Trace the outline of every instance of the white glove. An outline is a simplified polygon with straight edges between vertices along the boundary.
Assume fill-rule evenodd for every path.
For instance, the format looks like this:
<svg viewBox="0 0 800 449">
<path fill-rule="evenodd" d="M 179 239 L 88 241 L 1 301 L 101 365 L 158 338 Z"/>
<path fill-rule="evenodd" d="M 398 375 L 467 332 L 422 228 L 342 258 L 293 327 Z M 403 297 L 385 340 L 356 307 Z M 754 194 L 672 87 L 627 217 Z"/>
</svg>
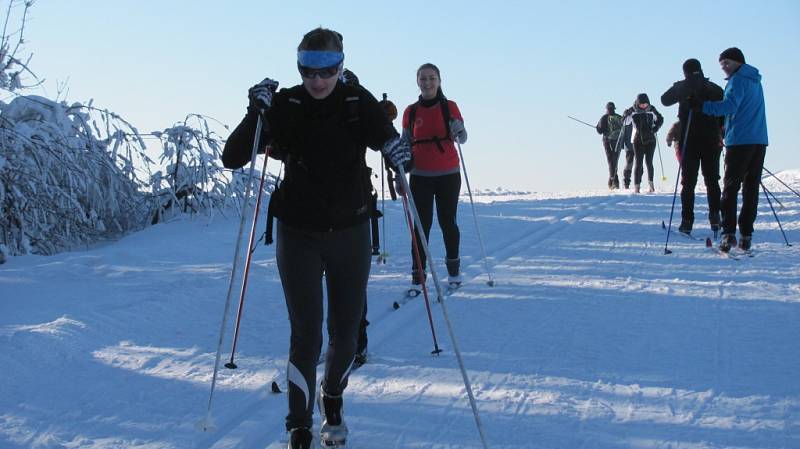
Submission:
<svg viewBox="0 0 800 449">
<path fill-rule="evenodd" d="M 249 89 L 248 94 L 251 108 L 253 107 L 262 112 L 268 110 L 271 106 L 273 95 L 277 89 L 279 83 L 276 81 L 266 77 L 264 80 Z"/>
<path fill-rule="evenodd" d="M 403 167 L 404 171 L 406 172 L 410 170 L 412 166 L 411 146 L 407 139 L 400 136 L 397 136 L 387 141 L 381 150 L 382 153 L 393 169 L 397 172 L 397 167 Z"/>
<path fill-rule="evenodd" d="M 452 119 L 450 122 L 450 127 L 451 133 L 455 141 L 456 141 L 460 144 L 464 144 L 467 140 L 467 133 L 464 126 L 463 121 L 456 119 Z"/>
</svg>

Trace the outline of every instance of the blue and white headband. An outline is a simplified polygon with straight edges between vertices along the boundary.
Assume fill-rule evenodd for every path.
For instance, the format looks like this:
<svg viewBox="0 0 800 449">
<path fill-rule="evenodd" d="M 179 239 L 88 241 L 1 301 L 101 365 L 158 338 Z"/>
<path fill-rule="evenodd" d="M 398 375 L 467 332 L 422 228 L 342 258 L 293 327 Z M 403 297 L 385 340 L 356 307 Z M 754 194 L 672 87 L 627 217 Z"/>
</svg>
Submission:
<svg viewBox="0 0 800 449">
<path fill-rule="evenodd" d="M 344 59 L 344 55 L 342 52 L 328 51 L 298 51 L 297 56 L 298 64 L 303 67 L 317 69 L 326 68 L 336 66 L 342 63 Z"/>
</svg>

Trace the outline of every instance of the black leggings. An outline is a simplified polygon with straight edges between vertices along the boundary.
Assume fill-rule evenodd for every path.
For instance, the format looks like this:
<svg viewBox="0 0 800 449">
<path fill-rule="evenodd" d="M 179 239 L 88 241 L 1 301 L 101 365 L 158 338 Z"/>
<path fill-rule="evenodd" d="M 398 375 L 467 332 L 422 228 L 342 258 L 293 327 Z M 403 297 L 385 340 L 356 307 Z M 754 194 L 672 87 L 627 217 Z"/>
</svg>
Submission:
<svg viewBox="0 0 800 449">
<path fill-rule="evenodd" d="M 287 368 L 289 413 L 286 418 L 287 430 L 298 427 L 311 427 L 316 384 L 316 366 L 322 346 L 323 294 L 322 278 L 324 273 L 328 296 L 328 327 L 333 339 L 327 350 L 323 387 L 329 395 L 341 395 L 347 384 L 347 379 L 355 354 L 357 336 L 361 319 L 370 267 L 370 226 L 368 221 L 345 229 L 326 232 L 303 231 L 284 225 L 279 220 L 277 225 L 276 258 L 286 301 L 291 327 L 289 363 Z"/>
<path fill-rule="evenodd" d="M 698 169 L 701 170 L 706 188 L 709 213 L 709 220 L 711 224 L 718 224 L 719 219 L 720 205 L 719 166 L 721 151 L 716 135 L 713 139 L 697 139 L 688 141 L 684 149 L 684 154 L 681 160 L 681 184 L 682 224 L 687 225 L 691 228 L 694 222 L 695 191 L 698 175 Z"/>
<path fill-rule="evenodd" d="M 443 235 L 447 259 L 459 259 L 460 232 L 457 223 L 457 209 L 461 183 L 460 172 L 441 176 L 426 176 L 410 175 L 410 189 L 419 214 L 426 240 L 429 238 L 433 217 L 433 206 L 435 201 L 438 221 Z M 426 256 L 420 244 L 419 249 L 423 270 L 426 265 Z M 416 269 L 416 261 L 413 257 L 413 247 L 412 249 L 412 266 Z M 418 231 L 415 226 L 416 237 L 419 242 Z"/>
<path fill-rule="evenodd" d="M 618 163 L 620 155 L 620 152 L 616 151 L 615 148 L 616 140 L 608 140 L 604 139 L 603 142 L 604 148 L 606 155 L 608 167 L 609 175 L 609 180 L 617 179 L 618 167 Z"/>
<path fill-rule="evenodd" d="M 653 159 L 655 151 L 656 142 L 645 144 L 634 140 L 635 165 L 634 172 L 634 184 L 641 184 L 644 170 L 644 163 L 646 163 L 647 169 L 648 181 L 654 181 L 654 175 Z"/>
</svg>

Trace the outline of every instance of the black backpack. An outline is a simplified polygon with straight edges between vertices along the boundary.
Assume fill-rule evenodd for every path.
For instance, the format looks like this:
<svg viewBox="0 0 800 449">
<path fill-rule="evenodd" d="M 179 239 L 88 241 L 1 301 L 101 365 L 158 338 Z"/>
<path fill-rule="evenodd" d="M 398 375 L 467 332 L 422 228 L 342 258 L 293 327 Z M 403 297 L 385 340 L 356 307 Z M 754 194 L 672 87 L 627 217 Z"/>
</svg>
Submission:
<svg viewBox="0 0 800 449">
<path fill-rule="evenodd" d="M 412 147 L 417 144 L 424 143 L 428 143 L 432 142 L 436 144 L 440 152 L 445 152 L 444 148 L 441 144 L 441 142 L 451 140 L 450 122 L 451 116 L 448 101 L 444 95 L 439 95 L 439 103 L 442 110 L 442 115 L 444 122 L 446 133 L 444 137 L 435 136 L 427 139 L 413 139 L 413 132 L 417 108 L 420 103 L 419 101 L 413 104 L 409 112 L 409 124 L 412 134 L 412 139 L 411 143 Z"/>
</svg>

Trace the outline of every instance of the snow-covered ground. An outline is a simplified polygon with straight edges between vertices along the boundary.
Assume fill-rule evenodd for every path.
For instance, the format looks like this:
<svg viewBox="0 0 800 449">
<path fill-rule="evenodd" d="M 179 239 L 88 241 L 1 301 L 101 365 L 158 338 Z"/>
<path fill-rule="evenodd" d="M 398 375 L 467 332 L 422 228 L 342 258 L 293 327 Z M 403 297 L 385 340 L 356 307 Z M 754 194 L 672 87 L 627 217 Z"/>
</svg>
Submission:
<svg viewBox="0 0 800 449">
<path fill-rule="evenodd" d="M 754 257 L 730 260 L 684 237 L 670 237 L 671 255 L 664 255 L 665 235 L 660 223 L 669 219 L 672 191 L 634 196 L 625 191 L 610 193 L 494 195 L 477 197 L 475 206 L 496 286 L 488 286 L 468 199 L 459 207 L 465 286 L 446 300 L 491 448 L 800 448 L 800 199 L 773 179 L 764 181 L 785 207 L 777 212 L 792 247 L 787 246 L 763 195 L 756 225 Z M 82 252 L 11 258 L 0 270 L 0 448 L 182 449 L 265 448 L 282 437 L 285 396 L 269 392 L 270 381 L 283 378 L 289 330 L 272 246 L 256 248 L 237 355 L 238 371 L 223 369 L 211 411 L 218 430 L 200 433 L 194 425 L 205 416 L 238 219 L 221 217 L 185 218 L 149 228 L 113 243 Z M 345 399 L 352 448 L 481 448 L 481 444 L 439 304 L 431 306 L 441 355 L 432 357 L 433 340 L 421 297 L 393 311 L 408 282 L 410 258 L 400 203 L 386 203 L 388 263 L 373 266 L 369 287 L 371 361 L 353 374 Z M 696 235 L 708 236 L 703 195 L 697 197 Z M 434 225 L 431 248 L 443 276 L 441 236 Z M 800 170 L 780 174 L 796 190 L 800 191 Z M 227 329 L 223 357 L 228 359 L 231 333 Z"/>
</svg>

